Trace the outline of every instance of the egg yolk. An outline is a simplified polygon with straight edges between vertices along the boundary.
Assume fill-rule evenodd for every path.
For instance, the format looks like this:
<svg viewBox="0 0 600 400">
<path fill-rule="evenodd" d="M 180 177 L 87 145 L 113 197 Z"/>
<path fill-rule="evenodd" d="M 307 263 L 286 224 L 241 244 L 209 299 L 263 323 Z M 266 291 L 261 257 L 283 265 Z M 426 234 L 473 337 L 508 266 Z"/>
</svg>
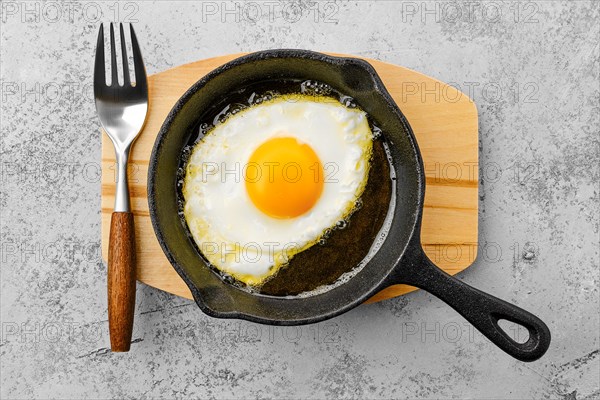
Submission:
<svg viewBox="0 0 600 400">
<path fill-rule="evenodd" d="M 247 193 L 255 206 L 264 213 L 275 218 L 284 219 L 297 217 L 309 211 L 317 202 L 323 190 L 324 178 L 323 167 L 317 155 L 309 145 L 301 143 L 296 139 L 291 137 L 277 137 L 267 141 L 257 148 L 251 156 L 245 170 L 244 175 Z"/>
</svg>

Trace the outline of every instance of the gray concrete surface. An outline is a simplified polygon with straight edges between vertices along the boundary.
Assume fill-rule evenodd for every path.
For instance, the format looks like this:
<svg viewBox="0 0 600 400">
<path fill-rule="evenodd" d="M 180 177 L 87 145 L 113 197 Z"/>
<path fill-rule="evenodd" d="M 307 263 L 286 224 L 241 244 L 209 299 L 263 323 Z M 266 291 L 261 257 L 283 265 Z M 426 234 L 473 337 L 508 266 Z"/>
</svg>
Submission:
<svg viewBox="0 0 600 400">
<path fill-rule="evenodd" d="M 70 3 L 1 1 L 1 140 L 1 288 L 0 397 L 5 398 L 358 398 L 595 399 L 600 397 L 599 303 L 599 55 L 599 2 L 481 2 L 361 1 L 272 3 L 259 1 L 247 7 L 241 3 L 142 1 Z M 547 355 L 535 363 L 521 364 L 498 350 L 441 302 L 424 292 L 361 307 L 333 320 L 312 326 L 285 329 L 208 318 L 191 302 L 139 284 L 134 341 L 130 354 L 111 354 L 108 349 L 105 267 L 99 256 L 100 236 L 100 138 L 91 92 L 91 75 L 98 21 L 135 21 L 150 74 L 202 58 L 235 52 L 284 47 L 341 52 L 367 56 L 409 67 L 460 87 L 474 98 L 480 115 L 480 244 L 493 247 L 459 277 L 468 283 L 535 311 L 552 328 L 553 340 Z M 511 327 L 515 336 L 524 333 Z"/>
</svg>

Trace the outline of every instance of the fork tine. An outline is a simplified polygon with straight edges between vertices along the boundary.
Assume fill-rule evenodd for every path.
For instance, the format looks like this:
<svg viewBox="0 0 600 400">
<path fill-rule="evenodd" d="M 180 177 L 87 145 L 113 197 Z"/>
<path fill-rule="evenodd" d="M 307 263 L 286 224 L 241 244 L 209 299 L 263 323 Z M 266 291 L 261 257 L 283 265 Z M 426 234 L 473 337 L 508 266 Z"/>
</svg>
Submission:
<svg viewBox="0 0 600 400">
<path fill-rule="evenodd" d="M 106 85 L 105 68 L 105 61 L 104 40 L 103 23 L 100 26 L 97 43 L 95 60 L 94 71 L 94 81 L 95 87 L 101 87 Z"/>
<path fill-rule="evenodd" d="M 134 30 L 132 24 L 130 24 L 130 29 L 132 45 L 134 65 L 135 77 L 136 83 L 136 87 L 143 88 L 145 89 L 147 86 L 147 80 L 145 68 L 142 56 Z"/>
<path fill-rule="evenodd" d="M 124 80 L 124 86 L 129 86 L 130 84 L 130 78 L 128 64 L 128 59 L 125 41 L 125 37 L 124 32 L 123 25 L 124 24 L 120 23 L 120 36 L 122 55 L 123 72 Z"/>
<path fill-rule="evenodd" d="M 112 79 L 111 86 L 118 86 L 118 73 L 117 68 L 116 51 L 115 38 L 113 24 L 111 21 L 110 28 L 111 51 L 111 71 Z"/>
</svg>

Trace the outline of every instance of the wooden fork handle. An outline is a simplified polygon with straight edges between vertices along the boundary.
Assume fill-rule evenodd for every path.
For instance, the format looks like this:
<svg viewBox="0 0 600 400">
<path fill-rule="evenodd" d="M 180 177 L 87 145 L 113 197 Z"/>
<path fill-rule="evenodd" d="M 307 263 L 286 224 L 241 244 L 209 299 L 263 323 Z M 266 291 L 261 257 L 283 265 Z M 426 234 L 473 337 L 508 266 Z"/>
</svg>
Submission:
<svg viewBox="0 0 600 400">
<path fill-rule="evenodd" d="M 111 217 L 108 262 L 108 309 L 111 350 L 115 352 L 129 352 L 132 335 L 134 315 L 136 284 L 136 264 L 134 222 L 133 214 L 129 212 L 114 212 Z"/>
</svg>

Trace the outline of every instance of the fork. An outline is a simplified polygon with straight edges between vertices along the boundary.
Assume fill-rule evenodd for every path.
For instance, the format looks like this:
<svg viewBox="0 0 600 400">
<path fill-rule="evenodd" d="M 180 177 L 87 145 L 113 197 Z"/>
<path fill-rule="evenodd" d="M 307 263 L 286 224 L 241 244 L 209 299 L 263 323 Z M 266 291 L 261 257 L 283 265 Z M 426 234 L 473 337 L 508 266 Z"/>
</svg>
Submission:
<svg viewBox="0 0 600 400">
<path fill-rule="evenodd" d="M 148 90 L 146 73 L 141 53 L 133 27 L 130 24 L 130 31 L 135 77 L 135 86 L 130 79 L 123 23 L 120 24 L 120 36 L 124 83 L 121 87 L 118 82 L 115 35 L 112 22 L 110 28 L 111 72 L 111 85 L 106 85 L 104 43 L 104 29 L 101 23 L 96 49 L 94 73 L 94 92 L 96 109 L 102 126 L 114 145 L 117 164 L 117 179 L 114 211 L 111 216 L 108 262 L 108 309 L 111 350 L 115 352 L 127 352 L 130 348 L 133 326 L 135 302 L 136 262 L 134 224 L 134 219 L 130 204 L 127 171 L 127 166 L 131 145 L 143 127 L 148 112 Z"/>
</svg>

